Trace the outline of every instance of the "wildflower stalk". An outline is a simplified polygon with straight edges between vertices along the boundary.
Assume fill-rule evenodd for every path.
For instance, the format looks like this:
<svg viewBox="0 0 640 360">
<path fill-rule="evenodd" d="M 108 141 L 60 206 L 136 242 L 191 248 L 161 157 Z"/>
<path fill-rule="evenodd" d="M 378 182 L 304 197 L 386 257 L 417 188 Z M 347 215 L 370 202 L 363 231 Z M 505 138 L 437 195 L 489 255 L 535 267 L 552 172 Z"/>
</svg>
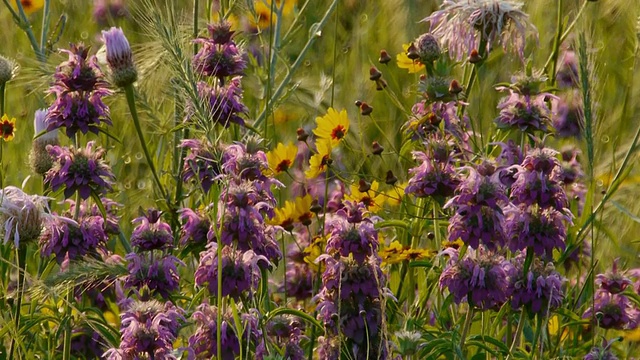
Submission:
<svg viewBox="0 0 640 360">
<path fill-rule="evenodd" d="M 572 22 L 568 25 L 560 37 L 558 43 L 558 45 L 562 44 L 567 37 L 573 29 L 577 23 L 584 11 L 586 7 L 589 2 L 593 2 L 593 0 L 585 0 L 579 10 Z M 558 54 L 555 53 L 560 50 L 554 48 L 554 52 L 551 53 L 545 64 L 543 69 L 549 68 L 548 67 L 552 61 L 556 61 L 554 59 L 555 56 L 557 58 Z M 555 70 L 553 74 L 555 77 Z"/>
<path fill-rule="evenodd" d="M 40 50 L 43 55 L 43 62 L 46 61 L 46 56 L 47 34 L 49 29 L 50 17 L 50 4 L 51 0 L 45 0 L 44 3 L 43 17 L 42 24 L 40 44 Z"/>
<path fill-rule="evenodd" d="M 153 161 L 151 157 L 144 138 L 136 108 L 135 99 L 134 89 L 132 83 L 124 87 L 126 97 L 129 108 L 133 119 L 134 125 L 144 153 L 147 162 L 151 170 L 154 179 L 163 199 L 167 202 L 170 207 L 169 201 L 167 195 L 158 175 Z"/>
<path fill-rule="evenodd" d="M 557 0 L 557 10 L 556 31 L 556 35 L 554 40 L 553 51 L 551 55 L 551 63 L 552 67 L 551 72 L 548 77 L 549 77 L 549 83 L 554 84 L 555 82 L 559 52 L 559 48 L 561 43 L 562 31 L 562 0 Z"/>
<path fill-rule="evenodd" d="M 265 119 L 272 104 L 276 102 L 291 80 L 294 74 L 303 61 L 307 53 L 315 43 L 316 39 L 320 37 L 319 32 L 323 29 L 331 15 L 337 6 L 338 0 L 334 0 L 330 5 L 320 21 L 316 25 L 312 30 L 315 30 L 300 52 L 298 56 L 290 68 L 286 76 L 278 86 L 271 97 L 267 100 L 267 105 L 263 111 L 257 117 L 253 127 L 257 129 Z"/>
<path fill-rule="evenodd" d="M 469 309 L 466 315 L 463 326 L 460 341 L 460 348 L 464 350 L 464 346 L 468 331 L 469 331 L 473 318 L 474 313 L 474 309 L 472 305 L 470 303 L 469 305 Z"/>
<path fill-rule="evenodd" d="M 12 338 L 9 353 L 9 360 L 13 360 L 15 348 L 20 334 L 20 321 L 22 302 L 23 295 L 24 289 L 24 283 L 26 267 L 26 261 L 27 249 L 25 245 L 21 245 L 17 250 L 18 255 L 17 257 L 18 279 L 16 288 L 16 292 L 17 296 L 15 313 L 14 320 L 16 334 Z"/>
<path fill-rule="evenodd" d="M 542 322 L 543 318 L 539 315 L 541 314 L 536 314 L 536 329 L 532 344 L 531 351 L 531 357 L 529 357 L 533 360 L 535 356 L 536 350 L 537 345 L 538 347 L 538 342 L 541 334 L 542 326 Z"/>
<path fill-rule="evenodd" d="M 36 39 L 30 22 L 27 17 L 23 7 L 21 1 L 15 1 L 15 5 L 16 3 L 19 11 L 17 13 L 9 3 L 10 0 L 3 0 L 7 8 L 10 12 L 14 20 L 27 36 L 36 56 L 37 60 L 44 63 L 46 59 L 43 52 Z M 47 3 L 51 0 L 46 0 Z"/>
<path fill-rule="evenodd" d="M 5 95 L 6 83 L 2 83 L 1 85 L 0 83 L 0 117 L 5 114 Z"/>
<path fill-rule="evenodd" d="M 524 308 L 521 312 L 518 322 L 518 325 L 516 329 L 515 336 L 511 345 L 509 349 L 509 354 L 506 359 L 508 360 L 512 358 L 512 354 L 515 348 L 519 342 L 520 341 L 520 337 L 522 333 L 524 328 L 525 316 L 525 311 Z"/>
</svg>

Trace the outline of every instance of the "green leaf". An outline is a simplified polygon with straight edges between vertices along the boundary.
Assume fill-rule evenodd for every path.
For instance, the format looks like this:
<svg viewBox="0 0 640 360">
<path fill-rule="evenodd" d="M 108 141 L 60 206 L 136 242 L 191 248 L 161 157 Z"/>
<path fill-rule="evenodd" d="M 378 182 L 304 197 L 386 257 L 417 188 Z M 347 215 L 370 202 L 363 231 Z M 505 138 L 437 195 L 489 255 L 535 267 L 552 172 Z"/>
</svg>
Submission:
<svg viewBox="0 0 640 360">
<path fill-rule="evenodd" d="M 315 326 L 320 330 L 324 330 L 324 329 L 321 323 L 311 316 L 303 312 L 297 310 L 286 308 L 279 308 L 270 312 L 265 315 L 265 323 L 274 317 L 283 314 L 293 315 L 299 317 L 304 320 Z"/>
</svg>

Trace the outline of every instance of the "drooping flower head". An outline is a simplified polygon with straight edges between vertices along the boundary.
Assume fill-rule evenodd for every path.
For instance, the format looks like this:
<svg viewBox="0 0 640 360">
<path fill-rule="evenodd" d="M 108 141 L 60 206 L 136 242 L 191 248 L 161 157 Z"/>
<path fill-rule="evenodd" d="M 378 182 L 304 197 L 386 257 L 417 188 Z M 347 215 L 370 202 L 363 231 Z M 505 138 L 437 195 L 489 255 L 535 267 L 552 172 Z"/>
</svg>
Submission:
<svg viewBox="0 0 640 360">
<path fill-rule="evenodd" d="M 112 190 L 112 183 L 115 178 L 110 168 L 103 159 L 106 150 L 101 148 L 93 149 L 95 142 L 90 140 L 85 148 L 65 147 L 47 145 L 47 150 L 54 160 L 53 167 L 46 173 L 45 181 L 51 188 L 54 192 L 63 187 L 65 198 L 71 197 L 77 190 L 82 199 L 87 199 L 92 193 L 101 194 Z"/>
<path fill-rule="evenodd" d="M 460 61 L 470 54 L 473 49 L 481 53 L 487 53 L 500 44 L 505 51 L 509 50 L 517 54 L 524 63 L 525 40 L 528 32 L 532 33 L 537 41 L 537 31 L 531 23 L 527 14 L 521 10 L 523 3 L 509 0 L 445 0 L 439 10 L 422 20 L 430 24 L 430 32 L 447 48 L 451 58 Z M 479 50 L 480 45 L 487 46 Z"/>
<path fill-rule="evenodd" d="M 449 247 L 444 253 L 451 256 L 446 267 L 440 276 L 439 283 L 441 289 L 447 288 L 454 297 L 454 301 L 458 304 L 466 300 L 470 305 L 482 310 L 497 309 L 506 302 L 511 294 L 512 289 L 509 282 L 509 277 L 512 271 L 512 265 L 502 257 L 479 246 L 477 250 L 469 249 L 462 260 L 458 258 L 458 250 Z"/>
<path fill-rule="evenodd" d="M 102 40 L 105 44 L 107 61 L 111 70 L 114 84 L 121 87 L 134 83 L 137 79 L 137 71 L 133 62 L 132 53 L 129 43 L 121 28 L 112 27 L 107 31 L 102 31 Z"/>
<path fill-rule="evenodd" d="M 532 314 L 541 314 L 545 316 L 552 310 L 559 308 L 562 304 L 564 297 L 564 292 L 561 286 L 565 280 L 555 269 L 552 262 L 546 263 L 537 258 L 533 260 L 526 275 L 524 273 L 525 253 L 521 253 L 512 260 L 513 267 L 512 280 L 513 291 L 511 304 L 514 309 L 518 309 L 524 306 Z"/>
<path fill-rule="evenodd" d="M 111 125 L 108 108 L 103 102 L 101 98 L 110 94 L 102 72 L 99 67 L 95 56 L 89 56 L 89 48 L 81 44 L 77 45 L 72 44 L 70 50 L 61 50 L 69 55 L 69 59 L 58 66 L 54 75 L 55 80 L 48 93 L 55 94 L 56 99 L 49 109 L 46 119 L 48 126 L 46 130 L 50 131 L 65 126 L 67 135 L 71 138 L 79 131 L 85 134 L 90 131 L 97 134 L 101 121 Z"/>
<path fill-rule="evenodd" d="M 23 244 L 27 243 L 36 239 L 40 236 L 45 220 L 50 217 L 48 214 L 48 198 L 36 195 L 29 195 L 25 193 L 20 189 L 12 186 L 8 186 L 0 191 L 0 222 L 4 230 L 3 244 L 12 240 L 16 248 Z"/>
<path fill-rule="evenodd" d="M 132 233 L 130 241 L 132 246 L 136 246 L 139 252 L 158 249 L 162 250 L 171 247 L 173 244 L 173 237 L 170 225 L 161 220 L 161 212 L 155 209 L 150 209 L 143 215 L 133 220 L 133 224 L 138 224 Z"/>
</svg>

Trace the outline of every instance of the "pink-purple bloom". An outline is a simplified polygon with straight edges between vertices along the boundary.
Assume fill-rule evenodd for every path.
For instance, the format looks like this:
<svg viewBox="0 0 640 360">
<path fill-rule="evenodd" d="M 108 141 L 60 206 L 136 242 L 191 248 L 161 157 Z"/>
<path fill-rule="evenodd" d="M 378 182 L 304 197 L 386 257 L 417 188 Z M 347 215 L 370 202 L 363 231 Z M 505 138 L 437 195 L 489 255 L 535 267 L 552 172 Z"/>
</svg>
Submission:
<svg viewBox="0 0 640 360">
<path fill-rule="evenodd" d="M 250 297 L 252 294 L 252 290 L 257 288 L 261 277 L 261 270 L 259 262 L 268 263 L 266 257 L 257 255 L 251 250 L 243 252 L 235 250 L 228 246 L 224 246 L 221 251 L 222 257 L 222 296 L 229 296 L 235 299 L 239 299 L 244 296 Z M 212 241 L 207 247 L 206 251 L 201 252 L 199 264 L 195 273 L 195 281 L 198 286 L 207 286 L 211 295 L 215 297 L 218 293 L 218 245 Z"/>
<path fill-rule="evenodd" d="M 40 238 L 41 255 L 47 257 L 54 253 L 58 263 L 62 263 L 65 259 L 74 260 L 88 254 L 98 255 L 97 251 L 104 251 L 108 237 L 104 224 L 104 218 L 100 215 L 88 215 L 83 216 L 77 221 L 71 220 L 71 213 L 67 212 L 62 216 L 54 216 L 46 223 L 44 231 Z"/>
<path fill-rule="evenodd" d="M 97 134 L 102 121 L 111 125 L 108 107 L 102 102 L 102 97 L 110 95 L 111 91 L 107 89 L 107 84 L 94 56 L 88 54 L 89 48 L 82 45 L 71 45 L 71 50 L 61 50 L 69 55 L 69 60 L 59 65 L 54 76 L 55 81 L 47 93 L 55 94 L 56 99 L 49 109 L 46 117 L 47 129 L 49 131 L 65 126 L 67 136 L 72 138 L 79 131 L 85 134 L 90 131 Z"/>
<path fill-rule="evenodd" d="M 454 298 L 454 302 L 458 304 L 466 300 L 470 305 L 482 310 L 497 309 L 507 301 L 512 291 L 509 277 L 513 270 L 511 264 L 502 257 L 480 246 L 477 250 L 469 249 L 462 260 L 458 258 L 458 250 L 451 248 L 447 249 L 445 253 L 451 256 L 440 277 L 439 283 L 441 289 L 447 288 Z"/>
<path fill-rule="evenodd" d="M 198 183 L 202 188 L 205 193 L 209 191 L 212 186 L 221 172 L 220 164 L 222 156 L 222 152 L 215 147 L 207 140 L 187 139 L 181 142 L 180 146 L 187 149 L 188 153 L 184 158 L 184 166 L 182 174 L 182 179 L 184 182 L 191 181 Z"/>
<path fill-rule="evenodd" d="M 128 263 L 128 267 L 129 275 L 126 277 L 124 286 L 128 289 L 140 290 L 144 287 L 155 294 L 158 294 L 166 299 L 170 297 L 171 293 L 179 289 L 180 285 L 179 281 L 180 279 L 177 267 L 179 265 L 185 266 L 185 264 L 173 255 L 160 255 L 156 252 L 146 252 L 141 254 L 135 253 L 128 254 L 125 258 Z"/>
<path fill-rule="evenodd" d="M 64 187 L 64 197 L 69 198 L 77 191 L 82 199 L 86 199 L 93 193 L 99 195 L 111 190 L 113 181 L 115 178 L 110 168 L 103 159 L 106 150 L 100 148 L 94 149 L 95 141 L 89 141 L 86 148 L 64 147 L 47 145 L 47 150 L 54 160 L 54 165 L 46 174 L 44 181 L 55 191 Z"/>
<path fill-rule="evenodd" d="M 613 294 L 605 289 L 600 287 L 595 294 L 595 300 L 593 306 L 588 306 L 582 317 L 587 318 L 594 316 L 599 327 L 606 329 L 630 330 L 638 327 L 640 319 L 640 312 L 633 302 L 626 296 L 622 294 Z"/>
<path fill-rule="evenodd" d="M 512 278 L 512 283 L 513 291 L 511 304 L 514 309 L 518 309 L 524 306 L 531 314 L 540 314 L 546 316 L 552 310 L 559 308 L 562 304 L 564 297 L 564 293 L 562 286 L 565 279 L 556 271 L 552 262 L 546 263 L 535 257 L 526 274 L 524 273 L 525 253 L 521 253 L 512 260 L 513 267 Z"/>
<path fill-rule="evenodd" d="M 352 255 L 355 260 L 361 264 L 369 257 L 377 253 L 378 247 L 378 233 L 375 229 L 372 221 L 367 218 L 358 223 L 349 223 L 345 217 L 339 216 L 330 221 L 328 225 L 330 234 L 327 243 L 327 252 L 330 254 L 337 253 L 345 257 Z"/>
<path fill-rule="evenodd" d="M 440 9 L 421 21 L 429 22 L 430 26 L 429 30 L 448 50 L 450 57 L 459 61 L 469 55 L 472 50 L 476 50 L 480 53 L 487 53 L 501 44 L 505 51 L 510 50 L 516 53 L 523 63 L 525 59 L 524 52 L 527 33 L 531 33 L 537 40 L 537 31 L 530 21 L 528 15 L 521 10 L 523 3 L 509 0 L 445 0 Z"/>
<path fill-rule="evenodd" d="M 137 80 L 137 71 L 133 62 L 132 52 L 128 41 L 121 28 L 112 27 L 112 28 L 106 31 L 102 31 L 102 41 L 104 42 L 106 49 L 106 58 L 112 73 L 113 82 L 118 86 L 124 86 L 129 85 Z"/>
<path fill-rule="evenodd" d="M 547 97 L 556 98 L 555 96 L 546 93 L 534 95 L 523 95 L 515 91 L 511 90 L 511 94 L 501 100 L 498 106 L 500 113 L 495 120 L 499 128 L 508 128 L 517 129 L 524 132 L 532 133 L 535 131 L 540 131 L 547 134 L 551 130 L 552 116 L 551 111 L 545 102 Z"/>
<path fill-rule="evenodd" d="M 133 224 L 137 224 L 132 233 L 130 240 L 132 246 L 136 246 L 139 252 L 145 251 L 160 250 L 169 248 L 173 246 L 173 237 L 170 225 L 168 223 L 161 221 L 161 212 L 155 209 L 150 209 L 143 215 L 133 220 Z"/>
<path fill-rule="evenodd" d="M 214 76 L 218 78 L 222 78 L 230 76 L 242 75 L 247 65 L 242 51 L 232 39 L 233 31 L 230 31 L 230 24 L 225 22 L 208 26 L 211 38 L 199 38 L 193 41 L 202 46 L 197 54 L 193 57 L 193 67 L 197 73 L 207 76 Z"/>
<path fill-rule="evenodd" d="M 412 156 L 422 164 L 409 170 L 409 172 L 412 176 L 409 180 L 408 185 L 405 189 L 405 194 L 412 194 L 417 197 L 426 197 L 430 196 L 439 197 L 447 197 L 453 195 L 454 191 L 460 182 L 451 163 L 447 162 L 437 162 L 431 157 L 424 152 L 414 151 Z"/>
<path fill-rule="evenodd" d="M 199 82 L 197 85 L 198 94 L 206 110 L 206 120 L 212 124 L 218 124 L 227 127 L 232 123 L 240 125 L 244 125 L 244 120 L 241 115 L 245 114 L 249 111 L 242 101 L 241 77 L 233 77 L 226 85 L 218 84 L 212 86 L 205 82 Z M 187 119 L 191 118 L 194 111 L 193 104 L 187 104 Z"/>
<path fill-rule="evenodd" d="M 552 208 L 543 208 L 534 205 L 529 206 L 524 205 L 508 208 L 504 227 L 509 243 L 509 247 L 512 251 L 523 250 L 528 248 L 532 248 L 536 255 L 551 259 L 554 249 L 564 250 L 566 246 L 565 241 L 568 232 L 565 223 L 572 221 L 570 217 Z"/>
</svg>

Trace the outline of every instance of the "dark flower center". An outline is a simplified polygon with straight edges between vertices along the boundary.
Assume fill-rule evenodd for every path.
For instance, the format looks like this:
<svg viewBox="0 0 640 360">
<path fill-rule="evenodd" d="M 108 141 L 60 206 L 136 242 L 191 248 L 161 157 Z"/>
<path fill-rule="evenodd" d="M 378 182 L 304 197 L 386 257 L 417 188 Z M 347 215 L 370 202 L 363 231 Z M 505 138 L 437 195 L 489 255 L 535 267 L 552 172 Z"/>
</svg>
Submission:
<svg viewBox="0 0 640 360">
<path fill-rule="evenodd" d="M 337 125 L 332 131 L 331 135 L 332 139 L 339 140 L 340 140 L 345 136 L 346 130 L 343 125 Z"/>
<path fill-rule="evenodd" d="M 276 166 L 276 172 L 286 172 L 289 168 L 291 165 L 291 161 L 288 159 L 286 159 L 282 161 Z"/>
</svg>

